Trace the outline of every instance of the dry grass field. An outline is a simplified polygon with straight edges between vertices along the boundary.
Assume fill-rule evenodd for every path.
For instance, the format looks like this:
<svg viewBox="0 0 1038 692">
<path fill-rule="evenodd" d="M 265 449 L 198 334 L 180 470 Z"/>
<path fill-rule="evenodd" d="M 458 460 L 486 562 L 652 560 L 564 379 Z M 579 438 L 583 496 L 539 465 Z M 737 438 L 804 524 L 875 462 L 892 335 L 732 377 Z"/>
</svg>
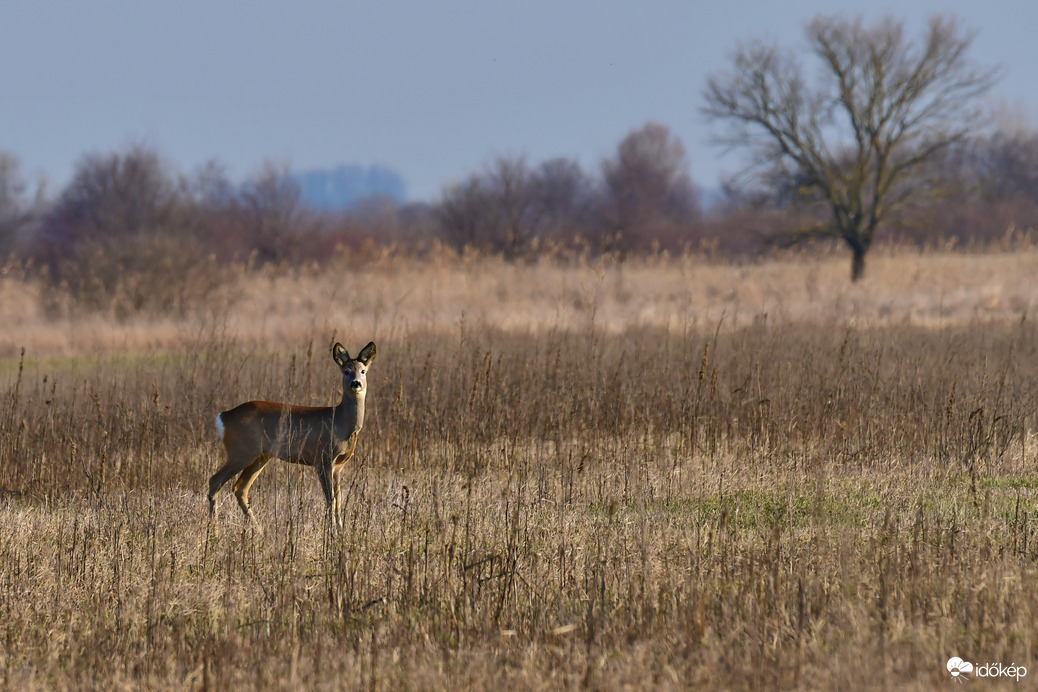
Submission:
<svg viewBox="0 0 1038 692">
<path fill-rule="evenodd" d="M 695 258 L 512 265 L 486 258 L 345 261 L 319 272 L 228 272 L 227 282 L 205 307 L 179 320 L 79 314 L 72 305 L 43 307 L 38 287 L 9 270 L 0 280 L 0 679 L 9 689 L 412 689 L 505 688 L 684 689 L 927 689 L 954 684 L 944 666 L 950 657 L 1028 667 L 1024 687 L 1038 675 L 1038 251 L 875 254 L 863 283 L 849 284 L 846 257 L 794 255 L 758 264 L 731 264 Z M 328 529 L 316 473 L 274 461 L 250 493 L 263 535 L 250 528 L 225 490 L 218 524 L 208 522 L 205 486 L 222 459 L 213 424 L 214 414 L 253 397 L 315 405 L 338 401 L 340 378 L 327 350 L 338 339 L 352 351 L 374 339 L 380 351 L 368 374 L 367 421 L 343 487 L 345 532 Z M 996 680 L 969 682 L 999 690 Z"/>
</svg>

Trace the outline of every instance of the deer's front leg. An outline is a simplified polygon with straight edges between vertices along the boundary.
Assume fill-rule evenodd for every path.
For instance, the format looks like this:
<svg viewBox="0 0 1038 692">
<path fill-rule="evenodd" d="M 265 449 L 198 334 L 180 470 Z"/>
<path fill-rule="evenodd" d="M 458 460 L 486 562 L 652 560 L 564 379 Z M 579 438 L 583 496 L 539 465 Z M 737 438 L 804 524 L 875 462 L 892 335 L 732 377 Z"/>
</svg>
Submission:
<svg viewBox="0 0 1038 692">
<path fill-rule="evenodd" d="M 342 505 L 341 494 L 341 479 L 342 465 L 336 465 L 332 472 L 333 509 L 334 516 L 338 527 L 342 529 L 342 516 L 341 509 Z"/>
<path fill-rule="evenodd" d="M 326 461 L 321 461 L 317 466 L 317 471 L 321 486 L 325 496 L 327 513 L 334 523 L 336 519 L 335 498 L 336 500 L 333 484 L 333 464 L 331 460 Z"/>
</svg>

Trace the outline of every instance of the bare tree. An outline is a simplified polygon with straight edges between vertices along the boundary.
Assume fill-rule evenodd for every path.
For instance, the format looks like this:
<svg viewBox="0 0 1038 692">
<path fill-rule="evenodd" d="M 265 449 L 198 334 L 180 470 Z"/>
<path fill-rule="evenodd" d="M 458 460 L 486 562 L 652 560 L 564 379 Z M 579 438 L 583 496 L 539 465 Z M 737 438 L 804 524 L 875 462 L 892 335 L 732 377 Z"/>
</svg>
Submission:
<svg viewBox="0 0 1038 692">
<path fill-rule="evenodd" d="M 62 304 L 61 296 L 67 295 L 80 307 L 111 311 L 119 317 L 142 311 L 164 314 L 182 312 L 205 299 L 219 281 L 180 182 L 154 149 L 135 144 L 124 152 L 85 155 L 77 165 L 73 178 L 43 220 L 35 244 L 36 256 L 45 267 L 51 282 L 47 301 L 53 308 Z"/>
<path fill-rule="evenodd" d="M 1025 133 L 1021 132 L 1013 133 L 996 132 L 995 134 L 978 142 L 981 159 L 981 168 L 979 172 L 984 178 L 977 183 L 991 196 L 1002 199 L 1027 199 L 1031 201 L 1038 201 L 1038 133 L 1032 132 Z"/>
<path fill-rule="evenodd" d="M 689 164 L 683 144 L 666 126 L 651 122 L 626 135 L 619 145 L 615 157 L 604 161 L 602 165 L 607 207 L 606 230 L 618 235 L 618 249 L 632 250 L 642 239 L 658 239 L 662 236 L 672 235 L 678 229 L 689 226 L 698 215 L 698 204 L 694 187 L 689 174 Z"/>
<path fill-rule="evenodd" d="M 499 252 L 508 257 L 515 257 L 530 249 L 531 242 L 541 234 L 544 217 L 538 204 L 536 178 L 523 157 L 499 156 L 482 172 L 471 175 L 467 180 L 446 190 L 437 208 L 437 216 L 442 236 L 447 243 L 459 250 L 469 247 L 486 251 Z"/>
<path fill-rule="evenodd" d="M 826 210 L 826 220 L 790 232 L 786 238 L 835 237 L 844 240 L 852 251 L 852 280 L 860 278 L 879 223 L 893 210 L 929 187 L 916 177 L 935 154 L 966 137 L 979 118 L 978 98 L 997 82 L 998 70 L 974 66 L 966 56 L 975 34 L 962 29 L 956 19 L 933 17 L 919 43 L 906 39 L 903 24 L 888 18 L 868 27 L 858 20 L 818 16 L 807 27 L 808 52 L 820 61 L 823 75 L 815 84 L 790 52 L 758 42 L 736 49 L 731 71 L 711 76 L 705 90 L 705 114 L 730 126 L 719 140 L 728 146 L 749 148 L 753 154 L 750 169 L 787 179 L 806 201 L 816 202 Z"/>
<path fill-rule="evenodd" d="M 268 161 L 246 182 L 241 194 L 247 227 L 246 234 L 260 262 L 266 264 L 274 264 L 295 258 L 294 242 L 298 239 L 304 219 L 301 187 L 291 174 L 287 165 Z"/>
<path fill-rule="evenodd" d="M 547 160 L 540 164 L 534 172 L 532 190 L 536 210 L 542 226 L 542 233 L 548 240 L 565 243 L 589 234 L 599 200 L 599 187 L 574 159 L 560 157 Z"/>
<path fill-rule="evenodd" d="M 44 258 L 50 261 L 72 254 L 78 243 L 123 238 L 143 232 L 148 233 L 166 228 L 174 219 L 180 199 L 176 182 L 157 152 L 140 144 L 134 144 L 125 153 L 88 154 L 79 161 L 72 180 L 61 194 L 45 222 L 39 239 Z"/>
</svg>

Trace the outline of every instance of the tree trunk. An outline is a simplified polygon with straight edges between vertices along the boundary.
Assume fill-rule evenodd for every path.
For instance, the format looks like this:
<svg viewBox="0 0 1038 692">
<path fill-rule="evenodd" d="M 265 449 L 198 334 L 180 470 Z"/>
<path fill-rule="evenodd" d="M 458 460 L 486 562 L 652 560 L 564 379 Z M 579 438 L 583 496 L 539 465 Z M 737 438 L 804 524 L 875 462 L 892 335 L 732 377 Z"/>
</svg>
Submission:
<svg viewBox="0 0 1038 692">
<path fill-rule="evenodd" d="M 854 249 L 852 252 L 852 261 L 851 276 L 852 282 L 856 282 L 863 276 L 865 267 L 865 251 Z"/>
<path fill-rule="evenodd" d="M 851 282 L 856 282 L 863 277 L 865 266 L 865 256 L 867 251 L 867 247 L 858 236 L 845 236 L 845 240 L 852 251 Z"/>
</svg>

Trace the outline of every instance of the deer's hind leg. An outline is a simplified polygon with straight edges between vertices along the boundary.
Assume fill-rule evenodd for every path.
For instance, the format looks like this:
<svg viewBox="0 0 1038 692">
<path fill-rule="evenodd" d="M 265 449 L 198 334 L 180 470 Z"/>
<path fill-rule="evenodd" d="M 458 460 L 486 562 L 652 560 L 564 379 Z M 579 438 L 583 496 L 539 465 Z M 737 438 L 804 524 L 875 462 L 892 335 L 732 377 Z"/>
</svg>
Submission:
<svg viewBox="0 0 1038 692">
<path fill-rule="evenodd" d="M 261 471 L 269 461 L 270 457 L 266 455 L 261 455 L 249 464 L 242 472 L 235 483 L 234 490 L 239 505 L 246 516 L 253 524 L 259 527 L 259 525 L 251 511 L 248 500 L 248 496 L 251 486 Z"/>
<path fill-rule="evenodd" d="M 257 461 L 259 457 L 252 457 L 234 452 L 227 448 L 227 461 L 210 477 L 208 497 L 211 517 L 216 518 L 216 508 L 215 497 L 224 484 L 244 469 Z"/>
</svg>

